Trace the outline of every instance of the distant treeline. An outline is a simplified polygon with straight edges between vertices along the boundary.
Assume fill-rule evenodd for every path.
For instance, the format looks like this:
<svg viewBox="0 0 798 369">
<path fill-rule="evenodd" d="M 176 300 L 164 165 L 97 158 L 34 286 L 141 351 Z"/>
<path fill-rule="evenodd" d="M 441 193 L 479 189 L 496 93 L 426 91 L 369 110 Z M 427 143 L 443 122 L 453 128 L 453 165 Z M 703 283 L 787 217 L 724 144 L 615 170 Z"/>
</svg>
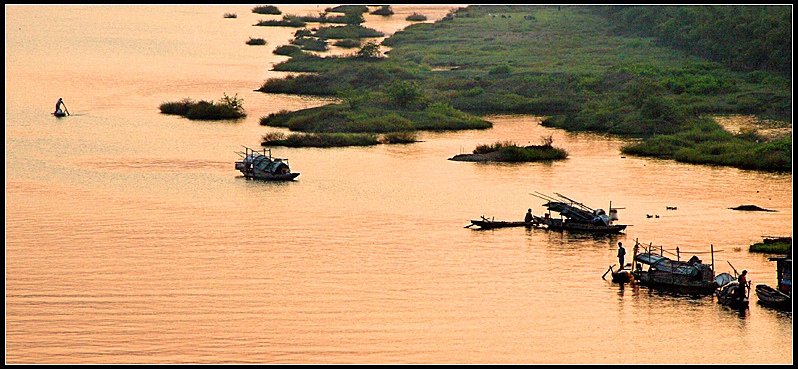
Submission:
<svg viewBox="0 0 798 369">
<path fill-rule="evenodd" d="M 739 5 L 671 6 L 654 5 L 650 6 L 614 6 L 594 6 L 597 12 L 609 18 L 617 31 L 623 33 L 655 38 L 664 45 L 678 48 L 694 55 L 721 63 L 734 70 L 748 72 L 755 70 L 768 70 L 787 76 L 792 74 L 792 6 L 782 6 Z"/>
</svg>

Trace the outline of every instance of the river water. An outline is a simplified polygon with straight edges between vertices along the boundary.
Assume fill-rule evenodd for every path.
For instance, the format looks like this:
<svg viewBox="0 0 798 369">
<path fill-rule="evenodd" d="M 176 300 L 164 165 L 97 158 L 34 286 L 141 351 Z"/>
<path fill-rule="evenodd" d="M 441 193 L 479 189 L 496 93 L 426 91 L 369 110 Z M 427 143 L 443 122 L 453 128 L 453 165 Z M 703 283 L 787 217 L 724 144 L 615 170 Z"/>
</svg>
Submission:
<svg viewBox="0 0 798 369">
<path fill-rule="evenodd" d="M 272 148 L 301 175 L 292 183 L 268 183 L 246 180 L 233 167 L 243 146 L 259 148 L 261 135 L 275 129 L 258 125 L 259 118 L 270 113 L 327 104 L 325 99 L 254 92 L 266 79 L 286 75 L 269 69 L 284 58 L 270 52 L 292 38 L 294 29 L 252 26 L 259 20 L 279 17 L 251 13 L 251 6 L 6 6 L 6 98 L 5 147 L 6 363 L 560 363 L 692 363 L 792 363 L 792 315 L 760 307 L 752 294 L 750 310 L 740 314 L 718 305 L 714 297 L 690 298 L 651 292 L 644 287 L 620 286 L 600 277 L 616 260 L 616 243 L 622 241 L 629 251 L 636 240 L 708 259 L 711 247 L 718 272 L 747 269 L 752 283 L 776 284 L 775 263 L 747 248 L 765 236 L 792 235 L 792 175 L 682 164 L 671 161 L 621 156 L 622 139 L 590 134 L 572 134 L 539 126 L 540 118 L 527 116 L 489 116 L 495 127 L 487 130 L 420 134 L 421 143 L 357 148 Z M 528 207 L 540 215 L 543 202 L 534 193 L 562 194 L 598 208 L 619 207 L 620 222 L 631 225 L 623 235 L 596 236 L 517 228 L 482 231 L 464 228 L 473 219 L 521 220 Z M 449 161 L 452 156 L 498 140 L 537 145 L 548 134 L 571 156 L 555 163 L 487 164 Z M 206 122 L 159 114 L 159 104 L 184 98 L 217 100 L 225 94 L 242 98 L 249 117 L 240 121 Z M 406 26 L 405 16 L 418 11 L 433 21 L 445 16 L 451 6 L 395 6 L 392 18 L 367 15 L 365 26 L 391 33 Z M 317 14 L 327 6 L 279 6 L 284 14 Z M 58 98 L 63 97 L 71 116 L 59 119 L 50 115 Z M 776 212 L 739 212 L 728 208 L 751 203 Z M 267 39 L 266 46 L 246 46 L 248 37 Z"/>
</svg>

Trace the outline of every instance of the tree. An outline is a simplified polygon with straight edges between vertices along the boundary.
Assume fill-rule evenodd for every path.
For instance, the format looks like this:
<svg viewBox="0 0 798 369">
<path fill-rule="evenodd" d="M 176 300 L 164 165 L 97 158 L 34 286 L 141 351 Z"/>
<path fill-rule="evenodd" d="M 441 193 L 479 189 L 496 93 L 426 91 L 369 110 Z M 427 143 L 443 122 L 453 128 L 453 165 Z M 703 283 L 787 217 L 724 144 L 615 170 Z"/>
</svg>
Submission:
<svg viewBox="0 0 798 369">
<path fill-rule="evenodd" d="M 369 59 L 373 59 L 380 58 L 381 56 L 380 46 L 376 43 L 372 41 L 369 41 L 360 48 L 356 54 L 356 57 L 361 58 Z"/>
</svg>

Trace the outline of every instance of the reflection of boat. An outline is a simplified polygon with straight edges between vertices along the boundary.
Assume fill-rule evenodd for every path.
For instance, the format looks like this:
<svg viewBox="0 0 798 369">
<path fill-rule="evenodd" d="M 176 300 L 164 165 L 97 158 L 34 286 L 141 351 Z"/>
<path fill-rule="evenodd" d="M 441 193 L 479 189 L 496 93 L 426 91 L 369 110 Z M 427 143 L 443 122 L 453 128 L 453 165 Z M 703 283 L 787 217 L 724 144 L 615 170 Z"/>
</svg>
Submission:
<svg viewBox="0 0 798 369">
<path fill-rule="evenodd" d="M 250 179 L 273 180 L 292 180 L 297 177 L 300 173 L 292 173 L 288 164 L 287 159 L 275 158 L 271 156 L 271 151 L 269 148 L 267 156 L 267 148 L 261 153 L 252 149 L 245 147 L 245 152 L 238 152 L 239 156 L 243 159 L 235 163 L 235 168 L 243 173 L 246 178 Z"/>
<path fill-rule="evenodd" d="M 772 261 L 776 261 L 777 265 L 777 270 L 778 290 L 765 284 L 760 284 L 756 286 L 755 291 L 758 298 L 758 302 L 762 305 L 782 310 L 791 311 L 792 306 L 791 293 L 791 271 L 792 263 L 791 256 L 778 257 L 768 258 Z"/>
<path fill-rule="evenodd" d="M 548 212 L 542 216 L 533 216 L 533 221 L 542 225 L 549 229 L 575 231 L 613 233 L 618 233 L 624 230 L 628 226 L 623 224 L 615 224 L 614 222 L 618 220 L 617 209 L 610 206 L 610 213 L 608 214 L 602 209 L 593 209 L 579 202 L 573 200 L 560 194 L 555 193 L 561 200 L 542 194 L 532 194 L 548 201 L 543 206 L 547 208 Z M 560 214 L 560 218 L 556 218 L 552 217 L 552 211 L 556 212 Z"/>
<path fill-rule="evenodd" d="M 482 217 L 482 220 L 471 220 L 472 224 L 466 227 L 477 226 L 483 229 L 504 228 L 509 227 L 531 227 L 536 225 L 536 222 L 513 221 L 496 221 L 492 220 Z"/>
<path fill-rule="evenodd" d="M 698 257 L 694 256 L 687 261 L 673 260 L 662 255 L 663 251 L 660 247 L 660 254 L 655 254 L 651 247 L 643 253 L 638 253 L 639 247 L 646 247 L 636 242 L 634 253 L 633 274 L 635 281 L 644 286 L 657 289 L 665 289 L 680 293 L 702 295 L 711 295 L 724 281 L 716 281 L 714 269 L 714 250 L 713 252 L 713 264 L 704 264 Z M 724 280 L 732 278 L 728 273 L 723 273 L 717 278 Z M 648 265 L 648 269 L 644 270 L 642 264 Z"/>
</svg>

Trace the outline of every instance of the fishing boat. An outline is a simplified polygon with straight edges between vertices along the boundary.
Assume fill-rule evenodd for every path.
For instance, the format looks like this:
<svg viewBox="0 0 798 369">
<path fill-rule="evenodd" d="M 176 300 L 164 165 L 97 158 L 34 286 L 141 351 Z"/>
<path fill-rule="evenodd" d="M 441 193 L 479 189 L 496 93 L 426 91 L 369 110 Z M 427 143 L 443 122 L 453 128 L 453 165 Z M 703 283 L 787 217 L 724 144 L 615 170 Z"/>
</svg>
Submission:
<svg viewBox="0 0 798 369">
<path fill-rule="evenodd" d="M 728 273 L 722 273 L 715 278 L 716 282 L 719 286 L 715 291 L 715 295 L 719 304 L 734 309 L 744 309 L 748 307 L 749 303 L 749 286 L 742 286 L 737 279 L 733 277 Z M 744 288 L 744 292 L 740 293 L 740 288 Z"/>
<path fill-rule="evenodd" d="M 776 262 L 777 268 L 777 273 L 778 289 L 765 284 L 759 284 L 754 288 L 758 299 L 758 303 L 764 306 L 780 310 L 791 311 L 792 306 L 791 293 L 791 269 L 792 263 L 791 256 L 784 256 L 782 257 L 773 257 L 768 259 Z"/>
<path fill-rule="evenodd" d="M 287 159 L 278 158 L 271 156 L 271 149 L 263 149 L 262 153 L 244 146 L 245 151 L 241 152 L 237 152 L 242 160 L 235 163 L 235 169 L 239 170 L 248 179 L 255 179 L 275 181 L 285 181 L 292 180 L 300 174 L 291 172 Z"/>
<path fill-rule="evenodd" d="M 50 113 L 56 117 L 63 117 L 67 116 L 67 113 L 59 109 L 52 113 Z"/>
<path fill-rule="evenodd" d="M 647 247 L 636 241 L 634 252 L 632 271 L 634 278 L 639 284 L 650 288 L 668 290 L 678 293 L 694 295 L 712 295 L 721 284 L 733 277 L 727 273 L 723 273 L 716 278 L 714 264 L 714 250 L 712 250 L 712 264 L 705 264 L 695 255 L 687 261 L 678 260 L 678 250 L 676 261 L 662 255 L 664 251 L 660 246 L 659 254 L 654 251 L 652 246 Z M 644 252 L 638 253 L 641 246 Z M 642 265 L 648 265 L 647 270 Z"/>
<path fill-rule="evenodd" d="M 477 226 L 481 229 L 508 228 L 506 227 L 532 227 L 537 225 L 537 223 L 533 221 L 529 222 L 521 221 L 499 221 L 488 219 L 482 216 L 480 220 L 471 220 L 471 224 L 465 227 Z"/>
<path fill-rule="evenodd" d="M 547 201 L 543 206 L 549 211 L 542 216 L 533 215 L 533 221 L 549 229 L 585 232 L 619 233 L 626 229 L 628 225 L 615 223 L 618 219 L 618 215 L 617 210 L 622 208 L 612 208 L 611 202 L 608 215 L 604 209 L 594 209 L 558 193 L 554 194 L 560 198 L 556 198 L 535 192 L 534 196 L 541 198 Z M 552 214 L 552 211 L 559 213 L 559 217 L 555 218 Z"/>
</svg>

